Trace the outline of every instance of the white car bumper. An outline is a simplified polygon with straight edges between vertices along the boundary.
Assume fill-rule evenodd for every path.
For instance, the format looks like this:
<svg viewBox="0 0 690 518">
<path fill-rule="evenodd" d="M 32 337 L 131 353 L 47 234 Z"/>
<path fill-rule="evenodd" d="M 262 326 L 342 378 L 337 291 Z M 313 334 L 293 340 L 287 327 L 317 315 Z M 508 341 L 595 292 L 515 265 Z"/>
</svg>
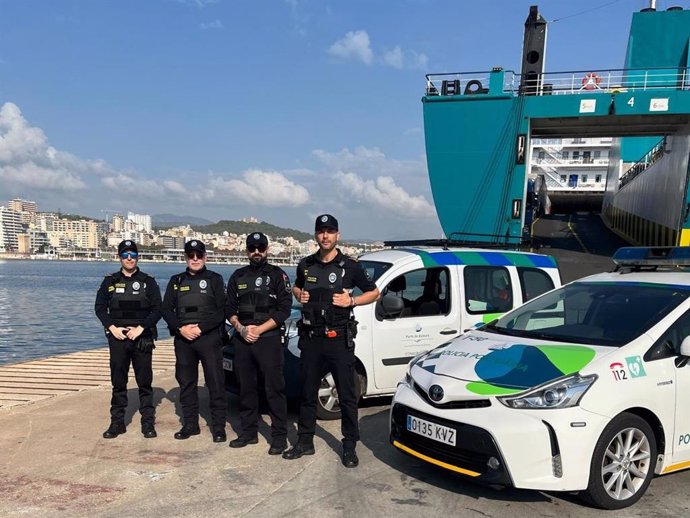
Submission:
<svg viewBox="0 0 690 518">
<path fill-rule="evenodd" d="M 476 400 L 453 402 L 454 406 L 470 405 L 475 408 L 441 408 L 430 405 L 411 385 L 401 383 L 392 401 L 390 437 L 391 443 L 402 451 L 444 468 L 488 483 L 511 485 L 517 488 L 568 491 L 582 490 L 587 487 L 593 450 L 603 429 L 609 423 L 609 418 L 588 412 L 579 407 L 557 410 L 519 410 L 508 408 L 492 397 L 481 403 Z M 452 446 L 407 430 L 408 415 L 456 429 L 456 445 Z"/>
</svg>

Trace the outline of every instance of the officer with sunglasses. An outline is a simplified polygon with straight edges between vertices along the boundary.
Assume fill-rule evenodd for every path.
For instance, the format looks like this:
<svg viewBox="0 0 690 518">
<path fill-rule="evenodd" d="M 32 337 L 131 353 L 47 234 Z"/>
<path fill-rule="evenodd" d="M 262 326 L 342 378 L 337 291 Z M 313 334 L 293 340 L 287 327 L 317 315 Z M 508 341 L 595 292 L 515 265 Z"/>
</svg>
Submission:
<svg viewBox="0 0 690 518">
<path fill-rule="evenodd" d="M 185 271 L 170 278 L 163 300 L 163 316 L 173 336 L 176 359 L 175 374 L 180 387 L 179 400 L 182 408 L 183 418 L 182 428 L 174 434 L 175 439 L 183 440 L 199 433 L 198 367 L 200 361 L 203 369 L 205 382 L 208 388 L 211 414 L 211 426 L 213 442 L 225 442 L 227 438 L 225 430 L 226 414 L 226 400 L 222 362 L 222 337 L 224 332 L 225 310 L 225 294 L 224 283 L 221 275 L 206 268 L 206 248 L 203 242 L 195 239 L 186 243 L 184 248 L 187 267 Z"/>
<path fill-rule="evenodd" d="M 126 432 L 125 413 L 128 404 L 127 385 L 130 364 L 132 365 L 138 387 L 141 419 L 141 431 L 145 438 L 155 438 L 157 434 L 154 426 L 155 412 L 153 402 L 152 379 L 152 360 L 153 340 L 157 338 L 156 325 L 161 317 L 161 299 L 159 286 L 154 278 L 142 272 L 138 267 L 138 252 L 136 242 L 124 239 L 118 246 L 121 268 L 116 272 L 106 275 L 97 293 L 95 305 L 95 312 L 105 329 L 109 346 L 112 389 L 111 408 L 111 424 L 103 434 L 104 438 L 111 439 Z"/>
<path fill-rule="evenodd" d="M 240 408 L 241 430 L 237 438 L 228 443 L 231 448 L 239 448 L 258 443 L 259 400 L 258 393 L 258 375 L 262 374 L 271 420 L 271 444 L 268 451 L 269 455 L 280 455 L 287 447 L 287 411 L 284 390 L 285 384 L 283 372 L 284 358 L 283 344 L 284 336 L 283 324 L 290 314 L 292 302 L 291 286 L 286 273 L 280 268 L 268 263 L 268 239 L 261 231 L 247 235 L 246 248 L 249 265 L 236 270 L 229 279 L 227 288 L 228 320 L 235 330 L 232 342 L 235 349 L 235 363 L 240 389 Z"/>
</svg>

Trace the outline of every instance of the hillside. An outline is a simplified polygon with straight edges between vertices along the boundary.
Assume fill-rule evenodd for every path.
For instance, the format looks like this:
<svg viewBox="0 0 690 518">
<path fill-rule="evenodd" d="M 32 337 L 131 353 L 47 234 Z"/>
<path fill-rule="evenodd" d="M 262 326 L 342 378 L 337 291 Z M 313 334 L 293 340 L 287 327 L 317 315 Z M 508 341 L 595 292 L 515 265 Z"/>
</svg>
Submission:
<svg viewBox="0 0 690 518">
<path fill-rule="evenodd" d="M 306 241 L 313 238 L 313 235 L 302 231 L 288 228 L 284 228 L 265 222 L 253 223 L 240 221 L 222 220 L 213 224 L 193 227 L 196 231 L 204 233 L 221 233 L 225 231 L 236 234 L 246 234 L 254 232 L 262 232 L 272 238 L 289 237 L 293 237 L 300 241 Z"/>
</svg>

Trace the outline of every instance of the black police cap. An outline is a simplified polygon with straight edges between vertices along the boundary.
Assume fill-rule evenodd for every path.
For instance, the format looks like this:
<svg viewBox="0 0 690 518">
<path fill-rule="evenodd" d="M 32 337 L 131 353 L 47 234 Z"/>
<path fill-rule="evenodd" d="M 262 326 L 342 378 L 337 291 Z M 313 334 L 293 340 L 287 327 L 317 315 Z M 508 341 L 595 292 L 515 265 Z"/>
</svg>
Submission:
<svg viewBox="0 0 690 518">
<path fill-rule="evenodd" d="M 315 232 L 322 228 L 330 228 L 338 231 L 339 228 L 337 219 L 333 216 L 329 214 L 324 214 L 317 217 L 315 223 Z"/>
<path fill-rule="evenodd" d="M 185 253 L 189 253 L 195 251 L 205 254 L 206 252 L 206 248 L 203 242 L 199 240 L 195 239 L 185 243 L 184 248 Z"/>
<path fill-rule="evenodd" d="M 250 246 L 255 247 L 268 246 L 268 239 L 266 235 L 260 232 L 255 232 L 248 235 L 246 239 L 246 245 L 248 249 Z"/>
<path fill-rule="evenodd" d="M 124 240 L 119 243 L 118 248 L 118 254 L 121 254 L 126 251 L 131 251 L 137 253 L 138 253 L 138 251 L 137 246 L 135 242 L 131 240 Z"/>
</svg>

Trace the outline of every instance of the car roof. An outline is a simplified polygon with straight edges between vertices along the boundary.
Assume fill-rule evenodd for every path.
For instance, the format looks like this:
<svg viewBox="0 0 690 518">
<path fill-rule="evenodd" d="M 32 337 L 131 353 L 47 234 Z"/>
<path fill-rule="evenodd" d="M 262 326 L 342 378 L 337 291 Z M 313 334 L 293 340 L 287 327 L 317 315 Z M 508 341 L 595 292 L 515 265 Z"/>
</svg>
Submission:
<svg viewBox="0 0 690 518">
<path fill-rule="evenodd" d="M 406 259 L 411 260 L 418 258 L 422 261 L 425 267 L 448 265 L 498 266 L 516 266 L 538 268 L 558 268 L 555 257 L 527 252 L 476 248 L 463 248 L 455 247 L 446 249 L 439 247 L 411 247 L 409 248 L 394 248 L 368 253 L 360 256 L 360 260 L 376 261 L 393 263 L 397 263 Z"/>
<path fill-rule="evenodd" d="M 617 271 L 597 274 L 573 281 L 573 283 L 607 282 L 618 283 L 630 283 L 672 285 L 690 286 L 690 271 L 680 271 L 677 269 L 660 269 L 653 270 L 633 271 L 625 269 Z"/>
</svg>

